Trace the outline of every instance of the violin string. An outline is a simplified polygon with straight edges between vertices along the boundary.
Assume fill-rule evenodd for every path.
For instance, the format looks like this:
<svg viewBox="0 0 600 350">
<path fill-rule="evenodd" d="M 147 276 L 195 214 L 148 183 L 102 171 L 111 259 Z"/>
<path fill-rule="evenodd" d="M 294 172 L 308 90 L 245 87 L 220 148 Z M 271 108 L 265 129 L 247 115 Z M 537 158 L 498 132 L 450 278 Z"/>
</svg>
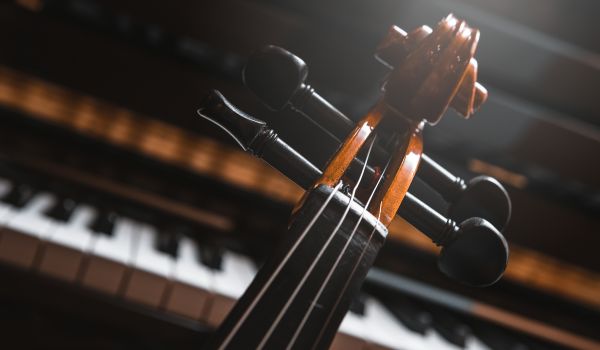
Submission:
<svg viewBox="0 0 600 350">
<path fill-rule="evenodd" d="M 362 250 L 359 258 L 354 265 L 351 273 L 338 296 L 334 305 L 331 309 L 326 320 L 324 324 L 327 325 L 330 321 L 333 313 L 341 301 L 341 299 L 344 294 L 349 286 L 349 284 L 355 274 L 358 267 L 364 256 L 368 248 L 376 230 L 376 225 L 371 232 L 367 241 Z M 362 212 L 358 224 L 363 219 L 366 209 L 370 204 L 371 201 L 387 171 L 391 160 L 391 156 L 386 163 L 377 182 L 374 187 Z M 323 327 L 316 340 L 313 345 L 313 349 L 316 347 L 323 335 L 326 328 L 327 327 Z M 379 221 L 381 213 L 382 207 L 382 202 L 380 202 L 377 220 Z M 355 229 L 359 226 L 356 224 Z"/>
<path fill-rule="evenodd" d="M 330 130 L 326 128 L 322 125 L 318 123 L 304 112 L 304 111 L 292 107 L 292 109 L 301 115 L 315 126 L 325 133 L 331 138 L 339 142 L 341 142 L 341 141 L 338 136 L 334 135 Z"/>
<path fill-rule="evenodd" d="M 336 309 L 341 301 L 342 297 L 346 291 L 355 274 L 357 269 L 361 262 L 371 242 L 376 230 L 376 225 L 371 232 L 367 241 L 363 247 L 360 257 L 357 260 L 349 277 L 340 292 L 333 307 L 332 307 L 324 324 L 327 325 L 330 321 L 333 316 L 333 313 Z M 316 349 L 315 348 L 324 334 L 326 327 L 323 327 L 314 344 L 312 349 Z M 379 222 L 382 208 L 382 202 L 380 202 L 377 219 Z"/>
<path fill-rule="evenodd" d="M 283 267 L 300 244 L 304 239 L 317 220 L 321 215 L 329 203 L 342 186 L 342 181 L 339 181 L 332 191 L 321 206 L 294 244 L 282 260 L 273 273 L 262 287 L 257 295 L 229 333 L 219 348 L 220 350 L 224 350 L 255 307 L 266 291 L 271 285 L 274 280 L 279 274 Z"/>
<path fill-rule="evenodd" d="M 343 214 L 325 242 L 322 246 L 316 257 L 312 262 L 300 281 L 283 307 L 279 312 L 275 320 L 263 337 L 257 349 L 262 349 L 281 320 L 290 306 L 295 300 L 298 294 L 308 278 L 327 249 L 336 235 L 344 221 L 351 207 L 355 197 L 355 195 L 366 169 L 366 163 L 365 161 L 358 180 L 353 189 L 347 205 Z M 369 148 L 369 155 L 375 140 L 373 136 Z"/>
<path fill-rule="evenodd" d="M 365 211 L 364 207 L 359 220 L 358 220 L 340 253 L 335 260 L 334 265 L 330 268 L 324 281 L 318 291 L 310 306 L 305 313 L 303 318 L 292 338 L 288 344 L 287 349 L 291 348 L 295 342 L 305 324 L 322 294 L 333 273 L 337 267 L 342 257 L 345 253 L 360 223 Z M 361 172 L 358 180 L 355 186 L 354 191 L 360 186 L 365 171 L 367 166 L 376 137 L 376 134 L 372 139 L 372 140 L 369 146 Z"/>
<path fill-rule="evenodd" d="M 341 301 L 341 299 L 344 294 L 349 286 L 350 281 L 352 281 L 357 269 L 365 254 L 371 242 L 376 230 L 376 225 L 371 232 L 368 239 L 363 248 L 359 257 L 353 267 L 353 269 L 349 277 L 343 287 L 334 305 L 331 309 L 325 322 L 326 326 L 330 321 L 333 313 L 338 306 Z M 313 349 L 319 342 L 324 333 L 325 326 L 321 331 L 314 344 Z M 377 219 L 379 222 L 380 218 L 382 209 L 382 202 L 380 202 Z"/>
</svg>

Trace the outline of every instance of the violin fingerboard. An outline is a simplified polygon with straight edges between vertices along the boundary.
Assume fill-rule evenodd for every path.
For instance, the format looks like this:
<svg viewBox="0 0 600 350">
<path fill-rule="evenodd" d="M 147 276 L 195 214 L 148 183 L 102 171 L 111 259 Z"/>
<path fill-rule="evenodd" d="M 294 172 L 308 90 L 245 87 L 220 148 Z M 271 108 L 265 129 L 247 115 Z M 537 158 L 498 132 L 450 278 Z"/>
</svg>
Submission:
<svg viewBox="0 0 600 350">
<path fill-rule="evenodd" d="M 352 299 L 357 293 L 387 235 L 387 229 L 361 205 L 344 194 L 322 185 L 308 193 L 303 206 L 294 216 L 287 234 L 279 247 L 259 271 L 253 282 L 235 306 L 217 332 L 212 348 L 222 349 L 247 349 L 251 348 L 276 349 L 288 348 L 299 349 L 328 349 Z M 329 202 L 322 208 L 329 197 Z"/>
</svg>

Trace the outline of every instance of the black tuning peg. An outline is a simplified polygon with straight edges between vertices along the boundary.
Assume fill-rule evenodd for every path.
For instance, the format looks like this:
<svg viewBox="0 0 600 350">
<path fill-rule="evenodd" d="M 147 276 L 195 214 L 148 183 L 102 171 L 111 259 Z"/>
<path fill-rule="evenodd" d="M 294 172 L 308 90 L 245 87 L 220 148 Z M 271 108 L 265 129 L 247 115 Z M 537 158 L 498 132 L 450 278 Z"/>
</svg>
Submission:
<svg viewBox="0 0 600 350">
<path fill-rule="evenodd" d="M 504 271 L 508 260 L 508 246 L 501 233 L 487 221 L 482 219 L 467 219 L 458 226 L 454 220 L 446 218 L 411 194 L 407 193 L 398 211 L 401 216 L 443 248 L 439 260 L 439 267 L 447 276 L 473 286 L 485 286 L 493 283 L 499 279 Z M 238 109 L 226 100 L 224 96 L 217 91 L 212 91 L 204 101 L 199 114 L 222 128 L 234 138 L 246 151 L 264 159 L 275 168 L 304 188 L 309 189 L 322 174 L 320 170 L 286 143 L 263 121 L 250 116 Z"/>
<path fill-rule="evenodd" d="M 434 210 L 408 192 L 400 207 L 398 213 L 418 229 L 429 237 L 433 242 L 442 247 L 438 260 L 438 267 L 445 275 L 468 285 L 481 287 L 493 284 L 501 277 L 507 267 L 509 251 L 508 245 L 504 237 L 491 223 L 481 218 L 468 218 L 457 225 L 454 220 L 445 217 Z"/>
<path fill-rule="evenodd" d="M 478 176 L 473 178 L 466 182 L 459 177 L 455 176 L 428 156 L 423 153 L 421 164 L 417 175 L 424 181 L 438 191 L 450 205 L 448 211 L 448 215 L 453 219 L 459 222 L 471 217 L 480 217 L 484 218 L 500 230 L 504 228 L 510 219 L 511 209 L 511 203 L 510 198 L 505 188 L 494 178 L 487 176 Z"/>
<path fill-rule="evenodd" d="M 276 46 L 266 46 L 251 56 L 244 67 L 243 74 L 244 83 L 270 109 L 278 111 L 288 106 L 294 110 L 300 111 L 314 123 L 326 130 L 339 141 L 344 139 L 354 126 L 353 122 L 317 93 L 306 81 L 308 70 L 304 61 L 289 51 Z M 480 216 L 485 218 L 500 230 L 504 228 L 510 218 L 511 206 L 507 192 L 499 182 L 489 177 L 477 177 L 468 182 L 452 174 L 423 153 L 417 176 L 439 193 L 450 205 L 449 216 L 458 221 L 468 217 Z M 385 150 L 377 146 L 374 150 L 374 157 L 381 157 Z"/>
<path fill-rule="evenodd" d="M 251 55 L 243 69 L 242 75 L 244 84 L 270 109 L 277 112 L 288 106 L 295 110 L 301 111 L 310 117 L 315 118 L 313 121 L 330 131 L 340 139 L 344 139 L 348 133 L 353 129 L 354 123 L 321 96 L 309 85 L 305 83 L 308 73 L 308 67 L 302 59 L 281 47 L 269 45 Z"/>
<path fill-rule="evenodd" d="M 487 176 L 477 176 L 468 181 L 457 196 L 451 200 L 448 215 L 459 222 L 471 217 L 480 217 L 484 218 L 496 227 L 500 229 L 504 228 L 510 219 L 511 207 L 510 197 L 502 185 L 494 178 Z"/>
<path fill-rule="evenodd" d="M 438 259 L 438 267 L 447 276 L 472 286 L 487 286 L 493 284 L 501 277 L 505 270 L 508 262 L 508 245 L 503 235 L 498 232 L 493 225 L 481 218 L 468 218 L 459 225 L 459 230 L 455 238 L 444 244 Z"/>
<path fill-rule="evenodd" d="M 243 70 L 243 80 L 244 84 L 260 97 L 263 102 L 270 108 L 274 110 L 281 110 L 288 104 L 291 98 L 304 88 L 304 83 L 308 73 L 308 69 L 304 61 L 298 57 L 277 46 L 268 46 L 252 55 Z"/>
<path fill-rule="evenodd" d="M 246 151 L 253 148 L 252 145 L 265 136 L 266 130 L 266 122 L 256 119 L 248 115 L 229 103 L 219 91 L 213 90 L 204 99 L 198 112 L 204 118 L 212 122 L 226 132 Z M 261 150 L 257 149 L 258 153 Z"/>
<path fill-rule="evenodd" d="M 315 179 L 319 176 L 320 172 L 314 165 L 303 157 L 286 143 L 278 137 L 277 133 L 272 129 L 268 128 L 265 122 L 248 115 L 230 103 L 219 91 L 213 90 L 206 96 L 197 114 L 218 126 L 226 132 L 245 150 L 263 159 L 276 169 L 304 188 L 310 187 Z"/>
</svg>

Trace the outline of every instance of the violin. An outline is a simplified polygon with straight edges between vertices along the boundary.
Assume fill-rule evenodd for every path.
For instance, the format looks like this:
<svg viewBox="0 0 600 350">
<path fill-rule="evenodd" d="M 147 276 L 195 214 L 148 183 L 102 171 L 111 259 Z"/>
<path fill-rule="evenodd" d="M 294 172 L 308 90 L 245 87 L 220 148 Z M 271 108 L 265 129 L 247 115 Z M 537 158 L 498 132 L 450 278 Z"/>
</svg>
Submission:
<svg viewBox="0 0 600 350">
<path fill-rule="evenodd" d="M 330 135 L 340 141 L 337 150 L 322 169 L 291 147 L 265 122 L 241 111 L 217 91 L 212 91 L 203 102 L 198 113 L 228 133 L 245 150 L 263 159 L 304 188 L 306 192 L 293 210 L 287 231 L 278 247 L 260 269 L 254 280 L 218 329 L 208 349 L 327 349 L 386 238 L 387 228 L 396 215 L 401 216 L 442 247 L 438 261 L 439 268 L 446 275 L 468 285 L 486 286 L 495 282 L 502 276 L 508 261 L 508 245 L 500 232 L 510 217 L 510 201 L 503 187 L 494 178 L 482 177 L 467 182 L 453 175 L 423 153 L 422 131 L 426 124 L 436 125 L 449 106 L 467 118 L 485 101 L 488 92 L 477 81 L 477 63 L 474 56 L 480 32 L 450 14 L 433 29 L 424 25 L 408 34 L 394 25 L 376 49 L 376 57 L 390 68 L 380 99 L 356 125 L 319 95 L 306 82 L 307 65 L 298 57 L 281 48 L 270 46 L 259 51 L 250 58 L 243 72 L 245 84 L 271 109 L 293 108 L 328 130 Z M 436 211 L 407 191 L 417 174 L 450 202 L 449 218 Z"/>
</svg>

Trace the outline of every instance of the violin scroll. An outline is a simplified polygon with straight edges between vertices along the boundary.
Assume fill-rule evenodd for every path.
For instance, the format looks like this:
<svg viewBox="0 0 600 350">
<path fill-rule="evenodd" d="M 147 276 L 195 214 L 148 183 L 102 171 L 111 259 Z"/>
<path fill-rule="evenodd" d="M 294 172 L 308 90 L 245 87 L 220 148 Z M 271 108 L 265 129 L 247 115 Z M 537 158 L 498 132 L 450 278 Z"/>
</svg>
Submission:
<svg viewBox="0 0 600 350">
<path fill-rule="evenodd" d="M 466 118 L 470 117 L 487 99 L 487 90 L 477 82 L 477 62 L 473 57 L 479 38 L 479 31 L 468 26 L 466 22 L 449 15 L 441 21 L 434 30 L 426 26 L 421 26 L 408 34 L 396 26 L 392 26 L 376 50 L 376 57 L 387 66 L 393 69 L 384 87 L 386 98 L 390 107 L 402 117 L 419 122 L 424 119 L 430 124 L 436 125 L 449 105 Z"/>
</svg>

